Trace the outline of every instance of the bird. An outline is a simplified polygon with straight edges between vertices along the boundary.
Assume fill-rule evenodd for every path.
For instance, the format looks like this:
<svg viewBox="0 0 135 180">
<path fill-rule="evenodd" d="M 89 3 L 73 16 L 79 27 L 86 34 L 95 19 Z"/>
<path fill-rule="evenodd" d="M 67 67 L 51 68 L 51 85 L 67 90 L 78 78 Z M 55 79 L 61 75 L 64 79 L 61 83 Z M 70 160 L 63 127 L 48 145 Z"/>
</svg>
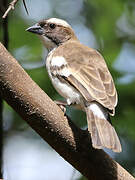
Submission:
<svg viewBox="0 0 135 180">
<path fill-rule="evenodd" d="M 53 85 L 56 90 L 61 96 L 65 98 L 67 105 L 72 105 L 86 112 L 87 121 L 88 127 L 88 131 L 91 136 L 92 146 L 96 149 L 101 149 L 106 148 L 110 149 L 115 152 L 121 152 L 122 150 L 121 144 L 116 132 L 111 122 L 110 117 L 115 115 L 115 108 L 117 104 L 118 98 L 117 92 L 114 83 L 113 79 L 109 71 L 106 63 L 102 55 L 95 49 L 88 47 L 84 45 L 80 42 L 71 26 L 65 20 L 56 18 L 51 18 L 47 19 L 44 19 L 38 22 L 25 30 L 31 32 L 38 35 L 46 49 L 48 50 L 48 54 L 46 60 L 46 68 L 51 81 Z"/>
</svg>

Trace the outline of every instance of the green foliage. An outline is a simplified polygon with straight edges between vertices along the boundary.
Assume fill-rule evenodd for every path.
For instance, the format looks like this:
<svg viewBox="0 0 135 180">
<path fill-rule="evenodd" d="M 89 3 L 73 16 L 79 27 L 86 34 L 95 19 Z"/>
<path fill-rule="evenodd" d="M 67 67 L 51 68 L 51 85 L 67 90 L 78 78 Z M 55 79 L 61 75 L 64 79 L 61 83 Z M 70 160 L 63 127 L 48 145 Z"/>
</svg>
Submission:
<svg viewBox="0 0 135 180">
<path fill-rule="evenodd" d="M 119 71 L 113 68 L 114 63 L 118 57 L 122 49 L 122 45 L 126 42 L 131 42 L 134 47 L 135 41 L 135 2 L 131 0 L 115 0 L 111 1 L 105 0 L 85 0 L 83 6 L 81 14 L 84 17 L 87 27 L 92 30 L 94 34 L 99 46 L 99 50 L 104 57 L 107 63 L 109 69 L 115 81 L 118 92 L 119 97 L 119 101 L 118 105 L 116 109 L 116 116 L 112 118 L 112 122 L 124 142 L 123 144 L 125 148 L 132 149 L 135 145 L 135 79 L 135 73 L 131 72 L 129 67 L 127 65 L 128 75 L 133 74 L 133 80 L 129 83 L 122 83 L 118 80 L 126 74 L 121 70 Z M 19 11 L 17 11 L 16 16 L 13 12 L 9 20 L 9 49 L 11 53 L 15 55 L 19 62 L 19 63 L 24 64 L 28 61 L 32 67 L 25 69 L 31 77 L 52 99 L 59 99 L 61 98 L 54 89 L 49 79 L 46 71 L 44 66 L 35 68 L 32 68 L 34 62 L 41 62 L 44 56 L 43 51 L 42 44 L 36 36 L 25 31 L 26 28 L 29 27 L 28 22 L 19 15 Z M 86 120 L 85 113 L 75 110 L 72 108 L 68 108 L 67 113 L 76 124 L 81 127 L 86 127 Z M 119 155 L 118 161 L 133 173 L 134 168 L 134 164 L 132 160 L 134 157 L 134 152 L 130 150 L 126 152 L 126 156 L 128 159 L 124 158 L 125 155 L 124 152 Z M 18 129 L 19 126 L 22 127 L 23 122 L 22 122 L 15 112 L 11 114 L 13 120 L 12 125 L 8 130 L 9 132 L 13 130 Z M 23 56 L 16 55 L 16 51 L 23 47 L 27 48 L 24 51 Z M 120 19 L 124 16 L 126 21 L 125 26 L 122 26 Z M 11 111 L 7 105 L 5 107 L 5 112 Z M 0 27 L 0 39 L 2 36 L 2 31 Z M 126 166 L 126 162 L 128 162 L 128 167 Z M 83 176 L 80 180 L 84 180 Z M 57 16 L 54 8 L 53 10 Z M 24 129 L 25 131 L 26 125 Z"/>
</svg>

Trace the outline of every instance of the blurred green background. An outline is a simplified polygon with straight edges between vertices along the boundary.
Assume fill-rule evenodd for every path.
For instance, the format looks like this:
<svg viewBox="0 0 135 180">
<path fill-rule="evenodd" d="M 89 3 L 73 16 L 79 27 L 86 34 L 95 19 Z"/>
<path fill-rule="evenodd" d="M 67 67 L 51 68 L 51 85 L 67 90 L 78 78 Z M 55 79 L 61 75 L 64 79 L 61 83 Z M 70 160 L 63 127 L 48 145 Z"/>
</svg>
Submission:
<svg viewBox="0 0 135 180">
<path fill-rule="evenodd" d="M 118 154 L 106 150 L 110 155 L 133 175 L 135 175 L 135 93 L 135 0 L 115 0 L 111 1 L 105 0 L 64 0 L 40 0 L 36 1 L 32 0 L 27 0 L 26 4 L 30 15 L 27 15 L 21 0 L 17 4 L 15 10 L 10 12 L 8 20 L 9 46 L 9 50 L 11 53 L 19 62 L 35 82 L 53 99 L 61 99 L 54 89 L 51 84 L 44 66 L 47 53 L 39 39 L 34 35 L 25 31 L 25 29 L 42 19 L 46 18 L 55 17 L 61 18 L 69 22 L 75 31 L 77 36 L 83 44 L 97 49 L 104 57 L 115 82 L 118 93 L 119 99 L 116 111 L 116 115 L 112 118 L 112 122 L 117 131 L 121 141 L 123 149 L 122 153 Z M 54 179 L 65 180 L 86 179 L 78 172 L 73 170 L 73 167 L 66 162 L 43 141 L 10 107 L 5 102 L 3 115 L 4 127 L 4 180 L 10 180 L 14 179 L 23 180 L 36 180 L 37 178 L 40 180 L 52 180 Z M 82 128 L 87 128 L 85 113 L 69 108 L 67 111 L 68 114 L 75 123 Z M 0 39 L 3 40 L 3 32 L 2 19 L 0 16 Z M 0 14 L 2 17 L 2 11 Z"/>
</svg>

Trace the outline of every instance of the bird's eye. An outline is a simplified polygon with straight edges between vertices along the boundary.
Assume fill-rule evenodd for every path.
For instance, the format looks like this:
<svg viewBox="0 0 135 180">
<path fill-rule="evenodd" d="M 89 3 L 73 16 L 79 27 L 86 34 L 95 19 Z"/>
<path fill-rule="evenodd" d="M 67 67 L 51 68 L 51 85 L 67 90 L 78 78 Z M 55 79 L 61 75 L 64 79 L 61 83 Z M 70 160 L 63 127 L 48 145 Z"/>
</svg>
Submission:
<svg viewBox="0 0 135 180">
<path fill-rule="evenodd" d="M 49 27 L 52 29 L 53 29 L 57 26 L 56 25 L 52 23 L 48 25 L 50 26 Z"/>
<path fill-rule="evenodd" d="M 43 27 L 44 27 L 45 23 L 40 23 L 40 26 Z"/>
</svg>

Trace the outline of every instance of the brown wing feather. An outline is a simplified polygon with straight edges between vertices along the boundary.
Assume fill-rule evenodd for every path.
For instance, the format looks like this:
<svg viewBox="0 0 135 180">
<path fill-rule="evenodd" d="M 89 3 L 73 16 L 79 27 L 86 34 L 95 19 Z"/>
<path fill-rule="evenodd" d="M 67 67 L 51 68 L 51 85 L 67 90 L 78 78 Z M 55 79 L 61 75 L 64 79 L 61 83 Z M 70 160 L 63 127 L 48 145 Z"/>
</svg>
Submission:
<svg viewBox="0 0 135 180">
<path fill-rule="evenodd" d="M 82 70 L 78 73 L 76 73 L 71 70 L 69 71 L 72 71 L 71 75 L 67 77 L 67 80 L 71 83 L 81 92 L 84 97 L 88 102 L 96 100 L 94 101 L 96 101 L 103 105 L 105 107 L 111 110 L 113 110 L 115 106 L 113 100 L 111 102 L 112 97 L 114 98 L 114 96 L 109 96 L 111 94 L 107 94 L 107 88 L 105 87 L 103 82 L 101 78 L 100 79 L 100 75 L 98 79 L 92 77 L 90 73 L 90 70 L 87 74 L 87 79 L 85 74 L 84 76 L 83 70 Z"/>
<path fill-rule="evenodd" d="M 67 66 L 63 68 L 67 68 L 71 75 L 70 74 L 67 78 L 66 76 L 67 81 L 75 87 L 83 96 L 88 102 L 90 102 L 94 100 L 98 102 L 110 110 L 111 110 L 110 114 L 114 115 L 114 110 L 117 103 L 117 94 L 112 77 L 110 73 L 102 56 L 95 50 L 82 45 L 76 42 L 70 42 L 60 47 L 62 48 L 58 48 L 57 55 L 58 56 L 59 56 L 63 55 L 67 62 Z"/>
<path fill-rule="evenodd" d="M 67 77 L 67 80 L 75 86 L 82 94 L 87 101 L 92 101 L 94 100 L 98 102 L 104 106 L 105 107 L 112 111 L 111 114 L 114 115 L 114 111 L 115 107 L 117 104 L 117 94 L 112 77 L 105 63 L 103 58 L 95 51 L 95 57 L 93 58 L 97 58 L 97 62 L 95 59 L 95 63 L 88 62 L 90 63 L 86 64 L 85 65 L 84 61 L 80 62 L 79 60 L 80 65 L 79 69 L 75 70 L 77 69 L 75 68 L 78 62 L 75 63 L 74 61 L 73 65 L 70 61 L 70 66 L 68 66 L 69 70 L 71 73 L 71 75 Z"/>
</svg>

